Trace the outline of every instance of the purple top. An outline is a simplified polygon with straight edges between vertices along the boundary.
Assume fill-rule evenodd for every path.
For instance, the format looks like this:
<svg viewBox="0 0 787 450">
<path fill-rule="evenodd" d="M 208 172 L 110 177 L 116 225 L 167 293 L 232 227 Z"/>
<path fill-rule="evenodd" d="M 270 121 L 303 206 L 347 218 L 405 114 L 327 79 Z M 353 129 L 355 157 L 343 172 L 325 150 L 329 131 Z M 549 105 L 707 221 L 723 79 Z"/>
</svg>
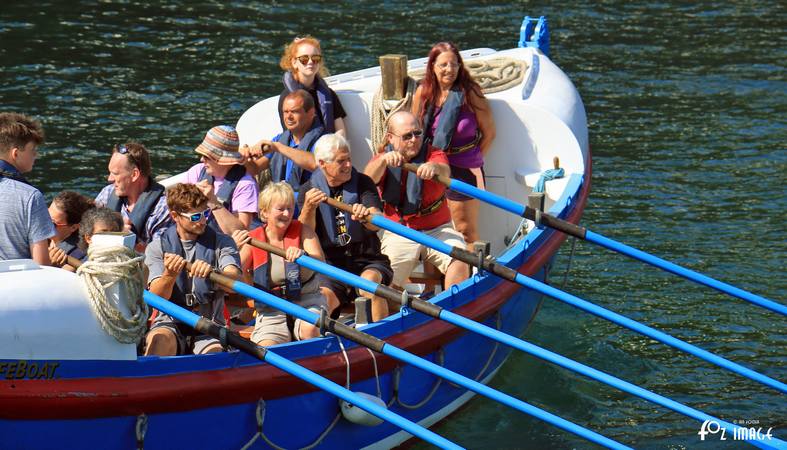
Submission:
<svg viewBox="0 0 787 450">
<path fill-rule="evenodd" d="M 450 147 L 460 147 L 472 142 L 475 138 L 478 125 L 476 115 L 467 106 L 463 106 L 459 113 L 456 128 L 451 141 Z M 482 167 L 484 163 L 482 154 L 477 144 L 473 149 L 457 154 L 451 154 L 447 152 L 450 165 L 463 168 L 475 168 Z M 441 117 L 442 107 L 437 109 L 436 115 L 429 134 L 433 136 L 438 126 Z"/>
<path fill-rule="evenodd" d="M 247 173 L 239 181 L 233 193 L 232 200 L 232 213 L 244 212 L 257 213 L 258 197 L 258 188 L 256 180 Z M 186 183 L 197 184 L 199 181 L 199 176 L 205 163 L 199 163 L 188 170 Z M 224 178 L 214 177 L 214 193 L 218 190 L 225 181 Z"/>
</svg>

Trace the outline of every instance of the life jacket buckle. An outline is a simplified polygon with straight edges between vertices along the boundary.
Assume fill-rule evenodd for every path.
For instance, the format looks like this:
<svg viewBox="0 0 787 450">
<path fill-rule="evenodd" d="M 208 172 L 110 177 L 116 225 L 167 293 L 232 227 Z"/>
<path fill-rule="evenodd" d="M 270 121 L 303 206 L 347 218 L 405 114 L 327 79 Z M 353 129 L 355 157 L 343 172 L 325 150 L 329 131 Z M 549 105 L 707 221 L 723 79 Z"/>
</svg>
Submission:
<svg viewBox="0 0 787 450">
<path fill-rule="evenodd" d="M 338 234 L 337 238 L 337 242 L 340 247 L 344 247 L 350 243 L 352 239 L 351 235 L 345 232 Z"/>
</svg>

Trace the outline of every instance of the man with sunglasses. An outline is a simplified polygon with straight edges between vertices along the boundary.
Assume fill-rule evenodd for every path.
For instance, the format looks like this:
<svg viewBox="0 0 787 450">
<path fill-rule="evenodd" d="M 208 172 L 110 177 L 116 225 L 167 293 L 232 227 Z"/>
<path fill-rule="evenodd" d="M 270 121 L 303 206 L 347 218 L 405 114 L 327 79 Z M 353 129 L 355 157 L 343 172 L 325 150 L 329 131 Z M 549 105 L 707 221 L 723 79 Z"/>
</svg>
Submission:
<svg viewBox="0 0 787 450">
<path fill-rule="evenodd" d="M 40 123 L 34 119 L 18 113 L 0 113 L 0 237 L 0 260 L 30 258 L 42 265 L 49 265 L 48 239 L 55 235 L 55 228 L 49 216 L 46 203 L 42 193 L 28 182 L 22 174 L 31 171 L 38 155 L 37 148 L 44 140 L 44 133 Z"/>
<path fill-rule="evenodd" d="M 209 281 L 208 277 L 212 270 L 216 270 L 232 278 L 238 279 L 241 275 L 238 251 L 232 238 L 208 226 L 207 221 L 211 213 L 207 198 L 195 184 L 175 184 L 169 189 L 167 199 L 170 219 L 175 223 L 146 248 L 145 262 L 149 270 L 149 290 L 154 293 L 221 325 L 225 325 L 224 310 L 224 291 Z M 158 313 L 146 337 L 146 355 L 172 356 L 190 353 L 200 354 L 222 351 L 220 341 L 205 335 L 200 335 L 167 315 Z M 190 269 L 185 266 L 191 262 Z"/>
<path fill-rule="evenodd" d="M 352 165 L 349 145 L 340 133 L 323 135 L 315 145 L 315 155 L 319 168 L 313 172 L 311 179 L 302 185 L 299 200 L 301 213 L 298 219 L 316 231 L 328 264 L 361 276 L 376 283 L 389 284 L 393 274 L 388 257 L 382 254 L 376 228 L 367 223 L 369 216 L 382 211 L 382 204 L 374 182 L 366 175 L 355 170 Z M 332 310 L 340 304 L 349 303 L 360 295 L 371 299 L 371 319 L 376 322 L 388 316 L 388 308 L 386 300 L 364 291 L 359 291 L 338 280 L 329 279 L 323 291 Z M 353 214 L 347 214 L 330 206 L 323 201 L 329 197 L 352 205 Z"/>
<path fill-rule="evenodd" d="M 153 179 L 150 156 L 144 145 L 136 142 L 114 145 L 108 167 L 110 184 L 101 190 L 95 200 L 97 206 L 105 206 L 120 213 L 132 232 L 137 236 L 137 250 L 141 251 L 171 223 L 167 206 L 165 188 Z"/>
<path fill-rule="evenodd" d="M 452 227 L 450 214 L 445 197 L 445 186 L 433 180 L 435 175 L 450 176 L 447 155 L 442 151 L 430 146 L 422 146 L 423 131 L 416 116 L 406 111 L 400 111 L 390 116 L 386 137 L 386 143 L 367 165 L 364 172 L 376 183 L 384 204 L 384 217 L 425 233 L 450 245 L 465 248 L 465 243 L 461 235 Z M 444 289 L 467 278 L 469 273 L 468 266 L 462 262 L 389 231 L 385 230 L 381 238 L 382 252 L 389 257 L 394 273 L 392 285 L 401 288 L 421 258 L 433 265 L 445 275 Z M 406 162 L 420 164 L 415 176 L 401 167 Z"/>
</svg>

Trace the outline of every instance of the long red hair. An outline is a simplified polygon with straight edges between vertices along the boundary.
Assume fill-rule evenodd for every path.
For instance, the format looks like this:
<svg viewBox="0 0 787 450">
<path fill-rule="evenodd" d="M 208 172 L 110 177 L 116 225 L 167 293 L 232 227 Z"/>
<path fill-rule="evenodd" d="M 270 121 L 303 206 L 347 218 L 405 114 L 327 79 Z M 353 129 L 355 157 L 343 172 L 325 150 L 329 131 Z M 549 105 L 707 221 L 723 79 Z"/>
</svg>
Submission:
<svg viewBox="0 0 787 450">
<path fill-rule="evenodd" d="M 464 105 L 468 105 L 473 110 L 472 104 L 468 100 L 470 93 L 475 93 L 478 97 L 484 98 L 480 85 L 474 80 L 464 64 L 458 48 L 450 41 L 436 43 L 429 52 L 425 75 L 420 84 L 421 89 L 421 93 L 419 109 L 419 118 L 422 123 L 426 110 L 429 105 L 436 105 L 439 100 L 440 94 L 440 89 L 438 80 L 434 72 L 435 61 L 439 55 L 445 52 L 452 52 L 456 57 L 459 65 L 457 77 L 452 87 L 461 89 L 465 95 L 464 100 Z"/>
</svg>

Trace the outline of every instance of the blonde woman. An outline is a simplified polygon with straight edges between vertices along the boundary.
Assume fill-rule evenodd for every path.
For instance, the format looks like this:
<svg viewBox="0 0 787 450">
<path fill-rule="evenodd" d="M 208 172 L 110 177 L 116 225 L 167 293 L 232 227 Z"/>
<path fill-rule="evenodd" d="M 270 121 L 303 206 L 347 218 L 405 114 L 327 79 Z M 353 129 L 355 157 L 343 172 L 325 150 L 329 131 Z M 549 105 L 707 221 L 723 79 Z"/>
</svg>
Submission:
<svg viewBox="0 0 787 450">
<path fill-rule="evenodd" d="M 337 95 L 327 84 L 323 79 L 328 73 L 319 40 L 311 36 L 296 38 L 286 46 L 280 61 L 280 66 L 285 72 L 283 76 L 284 89 L 280 95 L 278 108 L 282 129 L 285 129 L 283 114 L 283 105 L 285 97 L 290 93 L 300 89 L 307 91 L 313 97 L 316 109 L 317 122 L 321 124 L 326 133 L 340 133 L 345 134 L 345 125 L 344 120 L 346 113 Z"/>
<path fill-rule="evenodd" d="M 318 238 L 312 229 L 294 219 L 295 200 L 292 188 L 285 182 L 271 183 L 260 195 L 259 201 L 261 218 L 266 224 L 251 231 L 237 230 L 232 235 L 240 251 L 244 281 L 317 313 L 326 305 L 326 299 L 320 292 L 320 277 L 312 271 L 299 266 L 293 262 L 305 252 L 311 256 L 324 261 L 324 257 Z M 285 314 L 278 310 L 258 304 L 256 324 L 250 340 L 261 346 L 268 346 L 296 340 L 310 339 L 319 335 L 319 330 L 309 323 L 296 319 L 290 328 Z M 285 250 L 286 258 L 271 254 L 248 244 L 251 237 Z"/>
</svg>

